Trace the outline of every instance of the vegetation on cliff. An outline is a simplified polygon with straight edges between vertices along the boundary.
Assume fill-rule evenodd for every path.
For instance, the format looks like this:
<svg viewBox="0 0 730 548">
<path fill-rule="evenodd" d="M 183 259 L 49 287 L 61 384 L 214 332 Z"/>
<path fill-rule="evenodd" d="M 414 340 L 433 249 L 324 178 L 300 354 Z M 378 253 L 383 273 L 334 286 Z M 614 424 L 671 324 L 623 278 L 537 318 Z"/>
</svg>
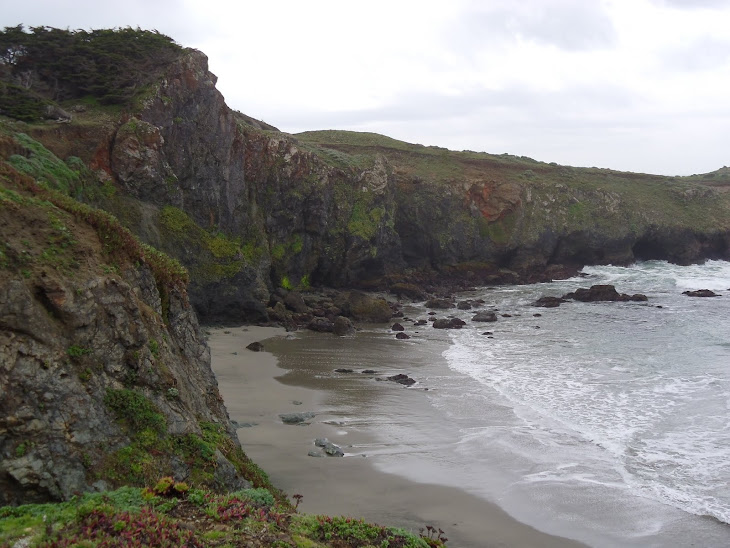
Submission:
<svg viewBox="0 0 730 548">
<path fill-rule="evenodd" d="M 226 547 L 279 547 L 316 548 L 329 546 L 346 547 L 426 548 L 443 546 L 446 539 L 439 531 L 431 527 L 425 535 L 420 536 L 401 529 L 378 526 L 350 518 L 298 514 L 294 505 L 282 500 L 277 501 L 266 489 L 249 489 L 220 494 L 192 487 L 166 476 L 146 489 L 126 487 L 104 493 L 79 495 L 68 502 L 57 504 L 39 504 L 0 508 L 0 546 L 10 546 L 24 538 L 27 545 L 47 547 L 82 546 L 114 547 L 149 546 L 165 548 L 221 546 Z"/>
<path fill-rule="evenodd" d="M 130 28 L 86 31 L 82 30 L 70 31 L 47 27 L 32 27 L 28 33 L 20 26 L 7 27 L 0 34 L 0 113 L 23 121 L 36 121 L 53 116 L 53 105 L 72 98 L 87 97 L 102 104 L 126 104 L 140 89 L 154 79 L 156 70 L 172 61 L 181 49 L 172 39 L 159 33 Z"/>
</svg>

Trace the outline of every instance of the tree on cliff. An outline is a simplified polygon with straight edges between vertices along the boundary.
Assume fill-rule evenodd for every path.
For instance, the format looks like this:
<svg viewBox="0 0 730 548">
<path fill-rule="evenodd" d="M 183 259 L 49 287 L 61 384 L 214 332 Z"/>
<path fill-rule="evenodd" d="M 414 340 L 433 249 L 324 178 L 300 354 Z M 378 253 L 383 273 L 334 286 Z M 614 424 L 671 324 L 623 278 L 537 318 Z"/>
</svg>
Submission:
<svg viewBox="0 0 730 548">
<path fill-rule="evenodd" d="M 14 27 L 6 27 L 0 34 L 0 79 L 4 84 L 0 90 L 0 97 L 10 94 L 9 88 L 19 88 L 53 101 L 59 101 L 87 96 L 95 98 L 102 104 L 122 104 L 129 100 L 135 92 L 148 83 L 155 73 L 155 69 L 169 63 L 182 48 L 172 39 L 158 32 L 130 28 L 97 30 L 65 30 L 49 27 L 32 27 L 28 33 L 19 25 Z M 13 94 L 18 95 L 18 89 L 12 89 Z M 6 113 L 12 116 L 14 112 L 10 110 Z"/>
</svg>

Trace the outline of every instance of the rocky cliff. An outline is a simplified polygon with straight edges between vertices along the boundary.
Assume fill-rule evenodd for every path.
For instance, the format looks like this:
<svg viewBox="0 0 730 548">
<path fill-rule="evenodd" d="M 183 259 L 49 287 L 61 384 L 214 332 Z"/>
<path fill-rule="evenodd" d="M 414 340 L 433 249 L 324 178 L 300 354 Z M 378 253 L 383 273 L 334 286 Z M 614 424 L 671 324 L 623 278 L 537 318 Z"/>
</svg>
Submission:
<svg viewBox="0 0 730 548">
<path fill-rule="evenodd" d="M 66 123 L 12 123 L 12 131 L 23 131 L 62 158 L 79 157 L 97 179 L 76 190 L 79 198 L 112 212 L 141 239 L 171 254 L 188 267 L 191 277 L 190 300 L 204 321 L 266 321 L 273 290 L 320 285 L 387 289 L 397 282 L 459 280 L 474 284 L 541 280 L 564 274 L 588 263 L 626 264 L 637 259 L 663 259 L 683 263 L 730 255 L 730 199 L 727 169 L 697 177 L 674 178 L 545 164 L 526 158 L 412 145 L 378 135 L 336 131 L 288 135 L 227 107 L 200 51 L 167 48 L 165 59 L 125 103 L 111 107 L 72 92 L 56 105 L 70 115 Z"/>
<path fill-rule="evenodd" d="M 250 463 L 240 449 L 210 367 L 210 354 L 186 295 L 186 273 L 176 262 L 141 244 L 112 217 L 42 185 L 68 174 L 72 181 L 75 173 L 54 156 L 44 155 L 45 182 L 21 174 L 7 162 L 0 162 L 0 504 L 67 499 L 80 491 L 103 490 L 116 485 L 145 485 L 169 473 L 180 480 L 221 489 L 235 489 L 247 484 L 244 476 L 252 477 Z M 0 150 L 27 153 L 21 144 L 0 138 Z"/>
</svg>

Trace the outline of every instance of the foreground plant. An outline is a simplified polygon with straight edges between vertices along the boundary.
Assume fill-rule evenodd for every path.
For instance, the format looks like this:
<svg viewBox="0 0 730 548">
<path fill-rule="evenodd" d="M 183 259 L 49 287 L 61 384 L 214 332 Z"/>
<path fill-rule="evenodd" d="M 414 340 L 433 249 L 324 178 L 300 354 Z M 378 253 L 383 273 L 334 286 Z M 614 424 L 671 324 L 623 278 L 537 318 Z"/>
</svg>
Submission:
<svg viewBox="0 0 730 548">
<path fill-rule="evenodd" d="M 167 548 L 179 547 L 192 548 L 215 546 L 298 547 L 317 548 L 330 546 L 349 547 L 427 548 L 444 546 L 443 531 L 428 526 L 429 535 L 420 537 L 404 530 L 370 524 L 358 519 L 300 514 L 288 502 L 277 500 L 269 490 L 260 488 L 243 490 L 223 495 L 202 489 L 191 488 L 169 477 L 163 477 L 150 488 L 123 487 L 115 491 L 83 495 L 64 503 L 28 505 L 0 508 L 0 547 L 31 546 L 44 548 L 83 547 L 107 548 L 144 546 Z M 303 499 L 300 495 L 292 497 L 299 503 Z"/>
</svg>

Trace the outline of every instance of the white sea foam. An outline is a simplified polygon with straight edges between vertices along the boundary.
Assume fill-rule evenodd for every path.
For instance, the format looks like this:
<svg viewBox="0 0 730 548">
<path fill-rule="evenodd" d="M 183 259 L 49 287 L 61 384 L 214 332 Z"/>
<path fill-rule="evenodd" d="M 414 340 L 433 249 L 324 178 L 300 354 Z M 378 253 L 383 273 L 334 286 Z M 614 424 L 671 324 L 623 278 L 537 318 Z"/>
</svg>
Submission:
<svg viewBox="0 0 730 548">
<path fill-rule="evenodd" d="M 453 344 L 444 354 L 451 368 L 466 376 L 460 399 L 454 395 L 433 396 L 435 405 L 465 422 L 494 407 L 500 418 L 480 428 L 463 430 L 458 452 L 465 456 L 487 448 L 513 462 L 504 468 L 512 486 L 501 485 L 503 501 L 538 487 L 564 521 L 572 511 L 586 522 L 579 525 L 606 534 L 607 546 L 619 541 L 607 523 L 620 516 L 626 539 L 634 538 L 639 545 L 661 545 L 667 537 L 677 540 L 678 529 L 706 535 L 703 545 L 716 546 L 730 544 L 730 527 L 709 528 L 706 522 L 690 522 L 662 503 L 692 515 L 711 516 L 730 524 L 730 348 L 727 337 L 730 332 L 730 294 L 718 299 L 689 298 L 680 293 L 686 289 L 711 289 L 719 292 L 730 288 L 730 262 L 715 261 L 687 268 L 656 261 L 625 267 L 602 266 L 585 269 L 586 277 L 547 284 L 492 290 L 480 296 L 514 316 L 490 325 L 494 339 L 481 336 L 482 326 L 451 332 Z M 648 294 L 650 303 L 567 303 L 558 309 L 540 310 L 542 317 L 534 318 L 529 304 L 544 294 L 556 295 L 597 283 L 612 283 L 620 292 Z M 604 508 L 604 512 L 587 511 L 582 506 L 589 503 Z M 544 507 L 531 512 L 549 512 Z"/>
</svg>

